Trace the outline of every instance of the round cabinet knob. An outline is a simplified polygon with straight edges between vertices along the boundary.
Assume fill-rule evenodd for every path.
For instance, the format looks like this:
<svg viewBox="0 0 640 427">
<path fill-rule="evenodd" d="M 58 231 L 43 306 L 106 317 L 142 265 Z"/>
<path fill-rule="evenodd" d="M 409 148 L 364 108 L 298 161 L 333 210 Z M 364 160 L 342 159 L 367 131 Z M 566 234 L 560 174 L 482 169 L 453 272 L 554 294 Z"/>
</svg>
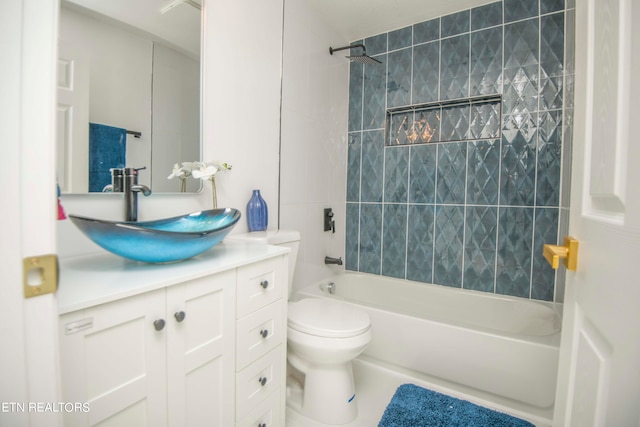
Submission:
<svg viewBox="0 0 640 427">
<path fill-rule="evenodd" d="M 261 377 L 259 378 L 259 382 L 263 387 L 267 382 L 267 378 L 265 377 Z"/>
<path fill-rule="evenodd" d="M 260 335 L 264 338 L 265 338 L 269 335 L 269 331 L 266 329 L 264 329 L 260 331 Z"/>
<path fill-rule="evenodd" d="M 264 289 L 267 289 L 269 285 L 269 284 L 268 280 L 264 280 L 260 282 L 260 286 Z"/>
<path fill-rule="evenodd" d="M 177 322 L 182 322 L 186 317 L 186 313 L 183 311 L 179 311 L 174 314 L 174 316 Z"/>
<path fill-rule="evenodd" d="M 156 331 L 161 331 L 165 326 L 165 320 L 163 319 L 158 319 L 153 322 L 153 325 Z"/>
</svg>

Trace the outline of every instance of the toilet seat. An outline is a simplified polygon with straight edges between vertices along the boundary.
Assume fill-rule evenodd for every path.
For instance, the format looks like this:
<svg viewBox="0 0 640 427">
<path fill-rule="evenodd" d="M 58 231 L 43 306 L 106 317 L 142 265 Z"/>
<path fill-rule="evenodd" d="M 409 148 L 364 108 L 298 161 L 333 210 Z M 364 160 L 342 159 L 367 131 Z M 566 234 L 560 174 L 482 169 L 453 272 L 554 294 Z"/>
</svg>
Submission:
<svg viewBox="0 0 640 427">
<path fill-rule="evenodd" d="M 288 306 L 288 326 L 300 332 L 321 337 L 344 338 L 356 336 L 365 332 L 370 328 L 371 321 L 369 315 L 365 311 L 338 301 L 321 298 L 306 298 L 296 302 L 290 302 Z"/>
</svg>

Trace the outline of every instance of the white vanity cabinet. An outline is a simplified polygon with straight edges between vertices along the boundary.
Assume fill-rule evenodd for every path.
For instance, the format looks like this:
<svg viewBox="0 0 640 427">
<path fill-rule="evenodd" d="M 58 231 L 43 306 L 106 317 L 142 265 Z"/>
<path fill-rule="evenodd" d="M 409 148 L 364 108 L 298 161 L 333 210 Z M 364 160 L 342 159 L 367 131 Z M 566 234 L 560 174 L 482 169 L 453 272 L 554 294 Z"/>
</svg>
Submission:
<svg viewBox="0 0 640 427">
<path fill-rule="evenodd" d="M 236 374 L 236 425 L 240 427 L 273 427 L 284 426 L 286 382 L 286 315 L 288 284 L 286 261 L 282 258 L 276 262 L 269 260 L 243 267 L 238 270 L 237 303 Z"/>
<path fill-rule="evenodd" d="M 116 426 L 168 426 L 231 425 L 233 402 L 228 392 L 233 380 L 233 315 L 235 270 L 197 279 L 169 287 L 82 310 L 61 316 L 61 363 L 63 398 L 66 402 L 89 402 L 90 411 L 65 413 L 65 426 L 111 425 Z"/>
<path fill-rule="evenodd" d="M 175 267 L 125 263 L 120 272 L 96 268 L 95 283 L 99 296 L 95 297 L 86 290 L 90 283 L 78 284 L 92 270 L 91 265 L 78 261 L 61 265 L 60 308 L 60 348 L 63 402 L 88 403 L 88 409 L 64 413 L 64 426 L 212 426 L 227 427 L 234 426 L 275 427 L 284 425 L 285 403 L 287 258 L 283 249 L 263 249 L 248 257 L 245 249 L 231 245 L 211 255 L 214 265 L 207 264 L 206 257 L 190 264 L 178 263 Z M 138 289 L 131 291 L 123 281 L 135 282 Z"/>
</svg>

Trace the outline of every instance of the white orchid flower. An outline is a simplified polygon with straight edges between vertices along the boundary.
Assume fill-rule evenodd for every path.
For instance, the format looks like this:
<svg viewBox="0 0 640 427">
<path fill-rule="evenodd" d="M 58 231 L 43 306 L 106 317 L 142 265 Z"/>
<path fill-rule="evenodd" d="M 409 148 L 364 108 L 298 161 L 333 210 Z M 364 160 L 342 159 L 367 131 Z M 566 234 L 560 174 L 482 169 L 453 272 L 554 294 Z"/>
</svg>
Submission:
<svg viewBox="0 0 640 427">
<path fill-rule="evenodd" d="M 172 172 L 167 178 L 168 179 L 172 179 L 176 177 L 183 177 L 185 174 L 185 172 L 182 167 L 179 166 L 178 163 L 175 163 L 173 167 Z"/>
<path fill-rule="evenodd" d="M 182 162 L 182 171 L 183 169 L 186 173 L 187 171 L 187 176 L 190 175 L 193 170 L 199 168 L 199 162 Z"/>
<path fill-rule="evenodd" d="M 186 182 L 188 177 L 192 176 L 196 179 L 200 179 L 203 181 L 209 180 L 211 182 L 213 207 L 217 208 L 216 184 L 214 178 L 216 173 L 229 171 L 233 168 L 230 164 L 217 162 L 202 162 L 197 161 L 193 162 L 182 162 L 182 166 L 174 164 L 172 172 L 168 177 L 168 180 L 178 176 L 181 180 L 181 192 L 186 192 Z"/>
<path fill-rule="evenodd" d="M 215 175 L 218 171 L 218 167 L 211 164 L 204 163 L 200 163 L 198 169 L 194 169 L 192 172 L 193 178 L 200 179 L 204 180 L 209 179 Z"/>
</svg>

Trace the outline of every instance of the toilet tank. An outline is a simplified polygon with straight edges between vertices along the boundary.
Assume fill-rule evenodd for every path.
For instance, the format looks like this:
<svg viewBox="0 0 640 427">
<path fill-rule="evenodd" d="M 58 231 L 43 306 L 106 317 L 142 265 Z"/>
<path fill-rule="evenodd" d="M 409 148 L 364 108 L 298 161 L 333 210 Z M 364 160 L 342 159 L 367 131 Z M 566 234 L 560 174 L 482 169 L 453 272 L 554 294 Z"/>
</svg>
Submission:
<svg viewBox="0 0 640 427">
<path fill-rule="evenodd" d="M 287 247 L 291 249 L 288 255 L 288 268 L 289 272 L 288 281 L 288 294 L 290 297 L 293 281 L 300 239 L 300 233 L 296 230 L 268 230 L 268 231 L 244 233 L 245 234 L 237 234 L 226 237 L 229 239 L 237 239 L 249 242 L 254 242 Z"/>
</svg>

